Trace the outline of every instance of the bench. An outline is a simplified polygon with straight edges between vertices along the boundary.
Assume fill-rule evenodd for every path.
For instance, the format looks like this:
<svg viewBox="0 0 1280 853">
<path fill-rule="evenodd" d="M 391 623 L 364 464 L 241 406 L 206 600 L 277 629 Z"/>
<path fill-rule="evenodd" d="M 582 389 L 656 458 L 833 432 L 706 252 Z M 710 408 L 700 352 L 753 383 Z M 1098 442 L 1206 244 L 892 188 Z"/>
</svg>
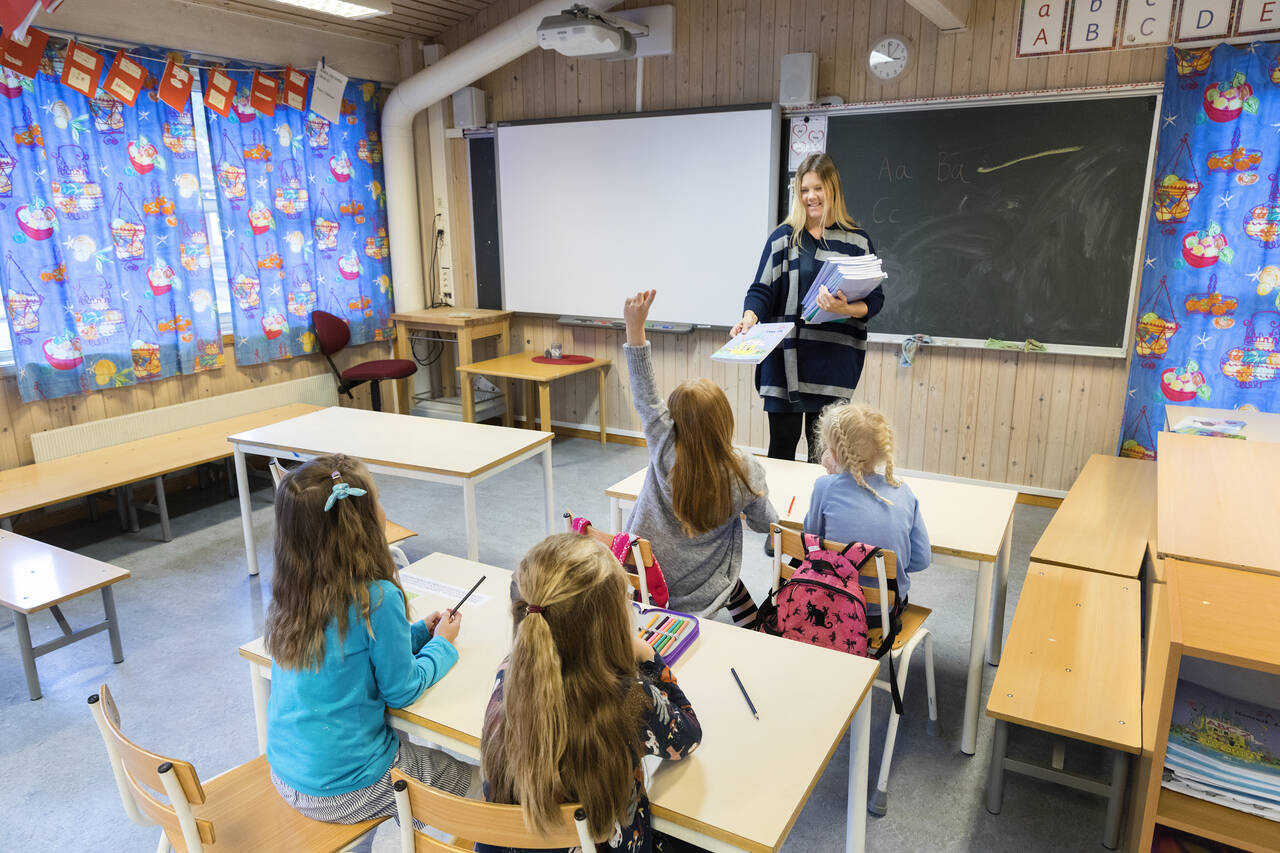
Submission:
<svg viewBox="0 0 1280 853">
<path fill-rule="evenodd" d="M 1012 772 L 1058 783 L 1108 799 L 1103 845 L 1111 849 L 1116 848 L 1130 757 L 1141 752 L 1140 585 L 1137 580 L 1101 573 L 1031 562 L 987 704 L 987 714 L 996 720 L 987 791 L 987 810 L 994 815 L 1001 811 L 1005 772 Z M 1056 743 L 1049 767 L 1006 757 L 1010 725 L 1024 726 L 1114 750 L 1109 783 L 1063 770 L 1065 744 Z"/>
<path fill-rule="evenodd" d="M 0 534 L 0 605 L 12 610 L 21 657 L 31 700 L 38 700 L 42 695 L 34 658 L 106 630 L 109 635 L 113 661 L 118 664 L 124 660 L 111 585 L 131 576 L 127 570 L 2 530 Z M 101 590 L 105 615 L 104 621 L 73 632 L 58 605 L 95 590 Z M 28 621 L 29 614 L 48 609 L 62 631 L 62 636 L 36 646 L 32 645 Z"/>
</svg>

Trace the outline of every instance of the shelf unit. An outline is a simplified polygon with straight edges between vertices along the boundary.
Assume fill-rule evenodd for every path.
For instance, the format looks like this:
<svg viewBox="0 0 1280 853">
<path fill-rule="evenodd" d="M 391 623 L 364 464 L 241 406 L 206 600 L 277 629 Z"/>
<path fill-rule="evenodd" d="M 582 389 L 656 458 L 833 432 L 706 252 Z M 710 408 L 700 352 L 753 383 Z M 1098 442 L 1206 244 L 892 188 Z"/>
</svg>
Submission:
<svg viewBox="0 0 1280 853">
<path fill-rule="evenodd" d="M 1129 837 L 1137 842 L 1134 850 L 1150 852 L 1154 827 L 1159 824 L 1258 853 L 1280 853 L 1280 823 L 1162 788 L 1161 780 L 1175 693 L 1183 658 L 1195 658 L 1280 675 L 1280 634 L 1275 629 L 1280 622 L 1280 576 L 1168 559 L 1165 563 L 1166 584 L 1153 588 L 1143 700 L 1143 751 L 1135 778 L 1135 817 Z"/>
</svg>

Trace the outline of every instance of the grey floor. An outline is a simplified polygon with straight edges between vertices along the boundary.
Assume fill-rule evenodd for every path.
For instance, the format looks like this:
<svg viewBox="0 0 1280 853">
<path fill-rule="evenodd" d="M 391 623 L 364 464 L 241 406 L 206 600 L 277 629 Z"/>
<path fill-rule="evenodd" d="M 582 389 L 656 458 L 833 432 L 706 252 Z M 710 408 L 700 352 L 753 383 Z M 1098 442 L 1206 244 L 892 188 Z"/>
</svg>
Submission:
<svg viewBox="0 0 1280 853">
<path fill-rule="evenodd" d="M 253 491 L 254 519 L 262 576 L 246 575 L 238 506 L 216 487 L 172 497 L 174 539 L 162 544 L 154 522 L 136 534 L 120 534 L 112 520 L 45 533 L 46 540 L 130 569 L 132 578 L 115 586 L 126 660 L 114 666 L 103 634 L 38 659 L 44 699 L 29 702 L 12 626 L 0 629 L 0 849 L 6 851 L 151 851 L 158 831 L 133 825 L 123 812 L 102 744 L 84 701 L 103 681 L 110 685 L 127 732 L 157 751 L 188 759 L 208 777 L 256 755 L 248 669 L 235 650 L 261 633 L 270 593 L 271 490 L 264 480 Z M 932 607 L 941 734 L 930 738 L 925 731 L 923 664 L 912 667 L 906 697 L 907 713 L 897 739 L 887 817 L 867 819 L 869 851 L 1099 851 L 1104 809 L 1100 799 L 1027 778 L 1009 777 L 1002 815 L 992 817 L 982 806 L 993 722 L 982 718 L 976 756 L 964 756 L 959 750 L 966 654 L 974 581 L 972 565 L 937 563 L 913 580 L 912 601 Z M 543 534 L 541 466 L 529 462 L 501 474 L 478 486 L 482 562 L 510 568 Z M 556 504 L 608 525 L 608 507 L 603 488 L 646 464 L 645 449 L 564 438 L 554 444 Z M 411 559 L 433 552 L 466 553 L 460 490 L 385 476 L 378 481 L 388 517 L 421 532 L 404 546 Z M 782 849 L 788 853 L 842 850 L 847 786 L 847 744 L 837 750 Z M 1048 509 L 1018 506 L 1006 620 L 1012 619 L 1031 549 L 1053 513 Z M 767 592 L 769 572 L 760 535 L 748 534 L 743 579 L 758 600 Z M 1107 760 L 1101 750 L 1073 744 L 1067 754 L 1067 768 L 1100 775 Z M 1047 759 L 1052 743 L 1035 732 L 1018 730 L 1011 739 L 1011 754 Z M 889 706 L 888 697 L 875 690 L 871 770 L 874 783 Z M 100 599 L 89 595 L 63 607 L 73 626 L 100 617 Z M 56 636 L 58 629 L 47 612 L 31 620 L 36 642 Z M 768 787 L 771 768 L 752 765 L 750 745 L 744 743 L 743 767 Z M 398 850 L 393 823 L 378 832 L 376 853 Z M 986 666 L 982 706 L 996 670 Z M 792 737 L 804 738 L 804 720 L 798 717 Z M 685 685 L 696 707 L 699 686 Z"/>
</svg>

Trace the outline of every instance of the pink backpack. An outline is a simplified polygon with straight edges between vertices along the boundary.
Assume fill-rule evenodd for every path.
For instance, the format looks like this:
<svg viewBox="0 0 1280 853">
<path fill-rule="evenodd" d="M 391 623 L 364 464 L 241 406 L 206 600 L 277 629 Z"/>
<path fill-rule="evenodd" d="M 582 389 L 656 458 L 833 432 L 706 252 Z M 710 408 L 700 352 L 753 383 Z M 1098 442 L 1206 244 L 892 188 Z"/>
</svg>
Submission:
<svg viewBox="0 0 1280 853">
<path fill-rule="evenodd" d="M 650 602 L 658 607 L 665 607 L 669 602 L 669 590 L 655 554 L 652 566 L 645 568 L 645 576 Z M 609 548 L 625 569 L 631 553 L 632 539 L 627 533 L 616 533 L 613 538 Z M 591 526 L 590 521 L 582 517 L 574 517 L 567 513 L 573 531 L 585 535 Z"/>
</svg>

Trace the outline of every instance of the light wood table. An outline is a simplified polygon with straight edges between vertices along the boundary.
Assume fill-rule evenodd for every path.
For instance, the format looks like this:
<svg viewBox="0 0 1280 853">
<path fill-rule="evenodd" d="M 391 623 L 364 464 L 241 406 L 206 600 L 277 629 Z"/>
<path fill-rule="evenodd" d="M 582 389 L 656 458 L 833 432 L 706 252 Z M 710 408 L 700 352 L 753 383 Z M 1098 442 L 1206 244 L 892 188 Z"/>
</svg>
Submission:
<svg viewBox="0 0 1280 853">
<path fill-rule="evenodd" d="M 605 444 L 607 436 L 606 399 L 606 373 L 611 365 L 611 360 L 597 358 L 587 363 L 569 364 L 545 364 L 531 361 L 537 353 L 518 353 L 461 366 L 458 371 L 465 377 L 473 374 L 525 381 L 526 427 L 533 428 L 532 389 L 536 384 L 538 392 L 538 411 L 542 431 L 552 432 L 551 420 L 550 389 L 551 382 L 591 370 L 598 370 L 600 442 Z M 469 422 L 474 420 L 473 406 L 468 396 L 464 401 L 463 419 Z"/>
<path fill-rule="evenodd" d="M 395 358 L 413 359 L 411 331 L 422 331 L 454 334 L 456 338 L 459 354 L 459 367 L 473 362 L 473 345 L 475 340 L 496 336 L 499 356 L 510 352 L 510 322 L 514 312 L 503 310 L 447 307 L 394 313 L 390 317 L 396 325 L 395 344 Z M 398 411 L 402 414 L 409 414 L 411 407 L 410 379 L 396 381 Z M 464 412 L 473 410 L 473 393 L 470 383 L 463 380 L 461 393 Z M 507 383 L 504 381 L 499 385 L 508 402 L 503 421 L 504 426 L 512 426 Z"/>
<path fill-rule="evenodd" d="M 1148 541 L 1156 499 L 1156 465 L 1147 461 L 1094 454 L 1089 459 L 1032 552 L 1030 560 L 1135 578 L 1141 570 Z"/>
<path fill-rule="evenodd" d="M 1243 411 L 1172 405 L 1165 405 L 1165 430 L 1169 431 L 1186 417 L 1195 416 L 1216 419 L 1226 419 L 1242 421 L 1246 424 L 1242 433 L 1247 440 L 1275 443 L 1280 443 L 1280 414 L 1251 411 Z"/>
<path fill-rule="evenodd" d="M 106 630 L 109 636 L 113 662 L 118 663 L 124 661 L 117 617 L 111 585 L 131 576 L 127 570 L 9 532 L 0 532 L 0 605 L 12 611 L 22 661 L 31 700 L 38 700 L 42 695 L 34 658 Z M 95 590 L 101 590 L 105 615 L 104 621 L 79 630 L 72 630 L 60 609 L 60 604 Z M 50 610 L 63 635 L 37 646 L 32 646 L 28 615 L 46 609 Z"/>
<path fill-rule="evenodd" d="M 1012 515 L 1018 494 L 1014 490 L 924 477 L 900 477 L 913 490 L 925 520 L 933 553 L 975 561 L 978 567 L 972 621 L 961 750 L 974 755 L 980 711 L 981 677 L 984 648 L 988 663 L 998 664 L 1003 636 L 1005 596 L 1011 550 Z M 769 494 L 785 525 L 802 527 L 815 481 L 826 473 L 820 464 L 755 457 L 765 471 Z M 610 498 L 612 530 L 623 530 L 621 503 L 634 503 L 643 486 L 647 467 L 609 487 L 605 494 Z"/>
<path fill-rule="evenodd" d="M 338 452 L 361 459 L 372 472 L 459 485 L 463 488 L 468 557 L 477 558 L 479 542 L 475 490 L 477 484 L 527 459 L 542 455 L 547 534 L 553 531 L 552 435 L 502 427 L 465 423 L 340 407 L 328 407 L 293 419 L 229 436 L 234 453 L 249 574 L 258 574 L 247 482 L 246 453 L 300 459 Z"/>
<path fill-rule="evenodd" d="M 1245 440 L 1214 438 L 1163 432 L 1158 434 L 1157 478 L 1158 482 L 1158 551 L 1160 557 L 1280 574 L 1280 530 L 1275 503 L 1275 488 L 1280 479 L 1280 444 Z"/>
<path fill-rule="evenodd" d="M 812 790 L 852 722 L 845 850 L 864 850 L 871 686 L 878 670 L 876 662 L 703 619 L 699 640 L 673 667 L 702 724 L 705 740 L 687 760 L 658 767 L 648 785 L 655 828 L 713 851 L 776 851 L 781 847 Z M 442 680 L 405 709 L 391 711 L 391 725 L 476 759 L 485 712 L 497 667 L 509 650 L 511 628 L 509 604 L 510 571 L 434 553 L 403 572 L 415 618 L 451 605 L 482 573 L 488 577 L 463 609 L 464 623 L 458 639 L 459 661 Z M 241 647 L 240 654 L 250 662 L 260 749 L 265 743 L 265 719 L 270 661 L 260 638 Z M 728 671 L 735 667 L 756 704 L 760 719 L 753 719 Z M 744 744 L 749 746 L 751 765 L 769 769 L 766 777 L 743 771 Z M 414 576 L 439 584 L 434 592 L 419 585 Z M 804 737 L 796 737 L 796 720 L 803 720 Z"/>
</svg>

